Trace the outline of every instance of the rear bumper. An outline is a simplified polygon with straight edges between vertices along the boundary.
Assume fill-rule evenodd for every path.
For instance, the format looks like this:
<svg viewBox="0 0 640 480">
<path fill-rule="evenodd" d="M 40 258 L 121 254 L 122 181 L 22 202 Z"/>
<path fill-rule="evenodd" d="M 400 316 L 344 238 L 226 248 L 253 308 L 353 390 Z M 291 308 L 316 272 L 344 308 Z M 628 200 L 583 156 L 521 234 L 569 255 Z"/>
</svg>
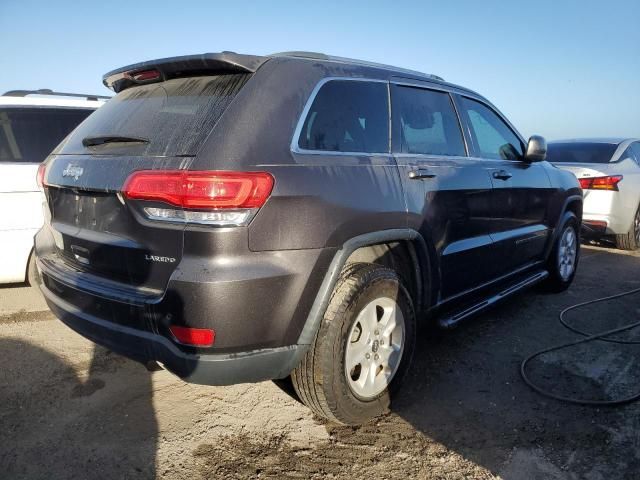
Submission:
<svg viewBox="0 0 640 480">
<path fill-rule="evenodd" d="M 183 379 L 192 383 L 211 385 L 226 385 L 261 381 L 285 377 L 293 368 L 299 346 L 295 345 L 286 347 L 263 349 L 231 354 L 189 354 L 182 351 L 168 339 L 161 335 L 113 323 L 88 314 L 62 299 L 42 284 L 42 291 L 50 309 L 64 323 L 79 334 L 110 350 L 139 362 L 157 361 L 168 370 Z"/>
<path fill-rule="evenodd" d="M 632 224 L 637 207 L 637 199 L 625 191 L 603 191 L 589 190 L 585 192 L 584 200 L 583 223 L 586 227 L 584 232 L 586 236 L 624 234 L 628 232 Z"/>
<path fill-rule="evenodd" d="M 115 352 L 141 362 L 157 361 L 170 371 L 189 382 L 212 385 L 253 382 L 286 377 L 295 366 L 295 361 L 306 347 L 299 340 L 310 309 L 333 253 L 330 249 L 253 252 L 246 250 L 246 242 L 231 238 L 239 251 L 227 254 L 226 249 L 219 246 L 215 252 L 210 252 L 212 237 L 204 238 L 200 245 L 192 242 L 192 255 L 184 255 L 172 274 L 164 291 L 152 290 L 108 279 L 74 265 L 57 254 L 47 225 L 36 236 L 37 265 L 42 275 L 42 287 L 45 298 L 53 313 L 78 333 Z M 174 325 L 215 330 L 215 345 L 201 348 L 180 344 L 169 329 Z"/>
</svg>

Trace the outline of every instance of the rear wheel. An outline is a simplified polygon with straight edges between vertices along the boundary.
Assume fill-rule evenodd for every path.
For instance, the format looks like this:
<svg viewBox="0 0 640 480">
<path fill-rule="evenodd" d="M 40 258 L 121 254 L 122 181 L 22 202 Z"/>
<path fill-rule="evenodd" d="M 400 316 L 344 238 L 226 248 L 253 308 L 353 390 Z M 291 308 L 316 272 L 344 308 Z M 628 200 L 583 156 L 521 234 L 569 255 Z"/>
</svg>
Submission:
<svg viewBox="0 0 640 480">
<path fill-rule="evenodd" d="M 390 269 L 374 264 L 355 264 L 346 270 L 336 286 L 326 313 L 313 343 L 297 368 L 292 373 L 291 378 L 299 399 L 317 415 L 334 422 L 350 425 L 360 425 L 372 418 L 388 412 L 392 394 L 397 391 L 410 365 L 415 345 L 415 317 L 412 301 L 396 272 Z"/>
<path fill-rule="evenodd" d="M 619 249 L 626 250 L 637 250 L 640 246 L 640 206 L 636 213 L 629 232 L 626 234 L 616 235 L 616 245 Z"/>
</svg>

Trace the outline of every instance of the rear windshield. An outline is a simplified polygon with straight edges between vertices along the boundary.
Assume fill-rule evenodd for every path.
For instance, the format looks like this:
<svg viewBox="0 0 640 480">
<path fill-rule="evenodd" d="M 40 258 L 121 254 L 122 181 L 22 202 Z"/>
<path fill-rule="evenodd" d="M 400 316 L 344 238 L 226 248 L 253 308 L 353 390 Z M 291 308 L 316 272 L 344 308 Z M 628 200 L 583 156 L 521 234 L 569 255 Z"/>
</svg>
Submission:
<svg viewBox="0 0 640 480">
<path fill-rule="evenodd" d="M 41 163 L 61 141 L 81 122 L 92 113 L 94 109 L 84 109 L 36 107 L 27 108 L 21 107 L 0 108 L 0 162 Z"/>
<path fill-rule="evenodd" d="M 610 163 L 612 157 L 618 146 L 617 144 L 601 143 L 575 143 L 552 143 L 548 145 L 547 160 L 553 163 Z"/>
<path fill-rule="evenodd" d="M 126 89 L 114 97 L 103 106 L 75 132 L 58 153 L 65 154 L 91 153 L 96 154 L 119 154 L 159 156 L 194 156 L 226 108 L 249 78 L 250 74 L 230 74 L 226 75 L 180 78 Z M 81 143 L 84 138 L 103 136 L 142 138 L 149 141 L 145 143 L 109 143 L 97 146 L 86 147 Z"/>
</svg>

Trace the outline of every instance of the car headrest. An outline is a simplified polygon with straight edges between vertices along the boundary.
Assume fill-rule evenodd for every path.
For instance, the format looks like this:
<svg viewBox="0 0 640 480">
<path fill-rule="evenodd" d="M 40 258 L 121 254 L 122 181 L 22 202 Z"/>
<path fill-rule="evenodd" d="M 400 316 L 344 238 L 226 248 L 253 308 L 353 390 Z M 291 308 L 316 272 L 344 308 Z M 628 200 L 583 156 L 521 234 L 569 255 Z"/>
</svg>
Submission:
<svg viewBox="0 0 640 480">
<path fill-rule="evenodd" d="M 410 105 L 404 105 L 402 114 L 405 125 L 413 129 L 425 129 L 432 128 L 434 124 L 434 112 L 427 106 L 423 104 L 412 104 Z"/>
</svg>

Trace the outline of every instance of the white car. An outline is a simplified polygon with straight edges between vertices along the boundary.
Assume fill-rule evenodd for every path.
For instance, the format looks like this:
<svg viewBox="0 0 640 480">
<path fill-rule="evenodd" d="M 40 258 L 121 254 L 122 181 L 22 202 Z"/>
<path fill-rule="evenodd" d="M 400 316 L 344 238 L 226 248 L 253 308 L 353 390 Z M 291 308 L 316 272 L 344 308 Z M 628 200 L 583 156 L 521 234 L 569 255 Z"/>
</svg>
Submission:
<svg viewBox="0 0 640 480">
<path fill-rule="evenodd" d="M 42 197 L 36 181 L 38 166 L 61 141 L 90 114 L 103 104 L 108 97 L 53 92 L 49 90 L 12 91 L 0 96 L 0 246 L 0 284 L 29 281 L 31 283 L 37 279 L 37 272 L 32 259 L 33 237 L 43 224 Z"/>
<path fill-rule="evenodd" d="M 585 236 L 613 236 L 618 248 L 626 250 L 635 250 L 640 248 L 640 139 L 578 139 L 549 142 L 548 147 L 547 160 L 553 163 L 560 168 L 573 172 L 580 182 L 584 193 L 584 201 L 583 224 Z"/>
</svg>

